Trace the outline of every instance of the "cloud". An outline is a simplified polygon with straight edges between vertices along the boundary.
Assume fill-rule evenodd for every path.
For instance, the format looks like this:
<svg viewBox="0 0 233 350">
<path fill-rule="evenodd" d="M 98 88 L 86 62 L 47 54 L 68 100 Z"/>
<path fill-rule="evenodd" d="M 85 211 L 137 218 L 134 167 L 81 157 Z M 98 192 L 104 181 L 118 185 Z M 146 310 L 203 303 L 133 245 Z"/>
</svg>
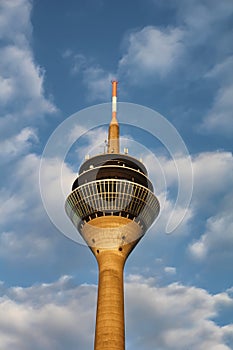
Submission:
<svg viewBox="0 0 233 350">
<path fill-rule="evenodd" d="M 111 95 L 109 87 L 109 83 L 114 79 L 114 74 L 108 72 L 101 68 L 102 67 L 97 66 L 91 67 L 90 65 L 84 72 L 84 80 L 87 87 L 88 93 L 88 98 L 91 101 L 99 100 L 100 101 L 110 101 L 110 97 Z"/>
<path fill-rule="evenodd" d="M 9 101 L 13 95 L 14 89 L 13 82 L 11 78 L 6 78 L 0 77 L 0 89 L 1 93 L 0 100 L 1 105 L 3 105 L 9 102 Z"/>
<path fill-rule="evenodd" d="M 67 50 L 64 55 L 65 58 L 72 57 L 73 61 L 73 64 L 71 72 L 74 74 L 78 74 L 80 73 L 87 68 L 87 61 L 86 57 L 82 54 L 75 54 L 73 55 L 72 51 Z"/>
<path fill-rule="evenodd" d="M 0 67 L 1 81 L 1 87 L 3 90 L 3 95 L 5 95 L 6 99 L 1 98 L 2 104 L 6 107 L 10 108 L 9 103 L 13 103 L 15 99 L 20 99 L 21 103 L 18 103 L 17 108 L 20 108 L 25 116 L 32 114 L 54 112 L 55 108 L 50 101 L 47 100 L 44 96 L 43 84 L 44 82 L 44 72 L 39 66 L 35 64 L 32 52 L 29 47 L 19 47 L 16 45 L 8 45 L 0 49 L 1 59 Z M 34 108 L 34 112 L 32 108 L 32 104 Z M 21 105 L 23 101 L 24 105 Z M 14 110 L 11 106 L 11 110 Z"/>
<path fill-rule="evenodd" d="M 79 159 L 82 160 L 84 159 L 85 155 L 94 156 L 97 154 L 104 153 L 105 151 L 107 139 L 107 129 L 103 127 L 99 127 L 99 128 L 92 130 L 88 131 L 88 132 L 84 137 L 83 142 L 85 142 L 85 145 L 76 147 L 75 151 L 78 155 Z"/>
<path fill-rule="evenodd" d="M 209 212 L 216 213 L 217 208 L 213 200 L 217 200 L 219 197 L 219 204 L 221 204 L 221 199 L 224 199 L 227 194 L 231 191 L 232 186 L 233 157 L 231 152 L 217 151 L 212 152 L 202 152 L 192 156 L 192 164 L 194 180 L 193 187 L 193 192 L 191 205 L 194 210 L 199 210 L 201 211 L 205 209 L 208 213 L 208 205 L 210 210 Z M 173 159 L 161 156 L 156 158 L 158 159 L 162 172 L 158 168 L 158 164 L 149 162 L 145 159 L 148 164 L 148 166 L 150 173 L 154 180 L 154 183 L 158 183 L 157 191 L 164 191 L 164 181 L 158 178 L 158 174 L 165 177 L 166 183 L 166 188 L 171 189 L 178 186 L 178 176 L 176 167 Z M 184 178 L 188 184 L 190 182 L 188 178 L 189 174 L 190 174 L 185 167 L 186 163 L 182 157 L 178 157 L 176 161 L 179 165 L 179 169 L 181 169 L 183 178 Z"/>
<path fill-rule="evenodd" d="M 201 261 L 208 258 L 213 262 L 217 263 L 230 264 L 232 263 L 232 254 L 233 244 L 232 240 L 233 220 L 233 215 L 230 208 L 229 210 L 222 211 L 217 215 L 211 217 L 207 220 L 205 232 L 201 236 L 198 240 L 190 244 L 189 249 L 193 257 Z M 232 209 L 232 204 L 229 197 L 229 205 Z"/>
<path fill-rule="evenodd" d="M 216 79 L 220 80 L 220 82 L 224 81 L 225 82 L 230 83 L 232 82 L 233 74 L 232 68 L 233 62 L 233 56 L 227 56 L 224 60 L 220 62 L 215 64 L 211 69 L 206 72 L 205 77 L 211 79 Z"/>
<path fill-rule="evenodd" d="M 12 194 L 5 189 L 2 189 L 0 193 L 1 216 L 0 225 L 5 225 L 10 222 L 12 221 L 12 216 L 14 212 L 14 219 L 16 223 L 21 217 L 22 219 L 22 214 L 25 209 L 25 201 L 24 197 L 17 196 L 16 194 Z"/>
<path fill-rule="evenodd" d="M 0 66 L 0 99 L 1 113 L 0 128 L 1 132 L 0 153 L 1 162 L 8 165 L 2 171 L 4 179 L 0 193 L 0 198 L 2 214 L 1 219 L 1 256 L 8 252 L 7 259 L 13 259 L 33 255 L 32 252 L 47 251 L 44 247 L 49 245 L 50 240 L 43 236 L 42 230 L 38 232 L 45 225 L 46 217 L 40 196 L 38 171 L 40 162 L 40 158 L 34 154 L 27 154 L 33 145 L 38 142 L 37 132 L 32 125 L 37 123 L 38 119 L 49 113 L 53 113 L 56 109 L 52 102 L 45 96 L 44 85 L 45 72 L 35 61 L 30 44 L 32 29 L 30 18 L 32 7 L 32 2 L 28 0 L 17 0 L 7 1 L 3 0 L 0 4 L 0 36 L 2 40 L 0 50 L 1 57 Z"/>
<path fill-rule="evenodd" d="M 188 110 L 195 120 L 202 132 L 231 134 L 232 116 L 232 99 L 228 98 L 232 93 L 232 79 L 230 84 L 222 83 L 218 92 L 213 88 L 219 86 L 219 78 L 215 78 L 212 85 L 206 73 L 216 65 L 221 64 L 228 57 L 232 39 L 231 26 L 231 18 L 233 11 L 232 2 L 227 0 L 219 1 L 204 0 L 178 1 L 168 0 L 163 7 L 172 13 L 170 25 L 164 24 L 159 27 L 150 25 L 137 29 L 129 28 L 128 33 L 123 39 L 121 57 L 114 69 L 110 71 L 98 62 L 82 53 L 71 53 L 69 49 L 63 54 L 68 58 L 72 58 L 72 72 L 82 77 L 83 83 L 87 89 L 89 101 L 102 101 L 110 98 L 109 92 L 106 88 L 113 76 L 121 81 L 127 81 L 127 85 L 141 86 L 145 84 L 156 87 L 156 94 L 166 92 L 167 106 L 171 98 L 174 107 L 179 109 L 184 108 L 183 112 L 186 117 Z M 194 108 L 192 103 L 195 99 L 198 92 L 202 94 Z M 154 1 L 157 10 L 161 10 L 161 2 Z M 203 111 L 199 105 L 204 105 L 207 112 L 203 120 Z M 183 107 L 175 105 L 181 100 L 185 101 Z M 228 75 L 231 75 L 232 67 L 228 69 Z"/>
<path fill-rule="evenodd" d="M 184 82 L 190 80 L 195 82 L 198 78 L 203 84 L 207 86 L 206 95 L 207 93 L 206 105 L 208 109 L 199 125 L 199 131 L 210 134 L 211 133 L 218 134 L 230 137 L 232 133 L 233 117 L 232 112 L 233 74 L 233 61 L 229 49 L 232 45 L 232 25 L 233 3 L 227 0 L 220 1 L 214 0 L 192 1 L 175 1 L 176 18 L 178 24 L 178 28 L 183 28 L 184 36 L 184 72 L 185 74 L 183 78 Z"/>
<path fill-rule="evenodd" d="M 34 154 L 27 154 L 17 161 L 15 165 L 12 169 L 13 173 L 9 176 L 8 180 L 10 187 L 6 185 L 0 192 L 0 201 L 2 214 L 0 224 L 1 230 L 0 239 L 1 243 L 0 256 L 7 260 L 18 261 L 27 259 L 28 261 L 37 259 L 42 260 L 47 256 L 52 253 L 55 237 L 52 233 L 48 236 L 47 232 L 51 231 L 51 225 L 47 219 L 47 215 L 41 199 L 39 183 L 39 177 L 40 157 Z M 61 173 L 61 162 L 57 162 L 56 159 L 46 159 L 46 172 L 44 175 L 44 181 L 46 181 L 46 190 L 48 195 L 51 199 L 50 204 L 52 207 L 53 213 L 59 217 L 64 213 L 64 205 L 65 197 L 70 191 L 70 186 L 76 175 L 63 163 L 63 190 L 66 192 L 61 199 L 57 192 L 57 186 L 61 186 L 57 173 Z"/>
<path fill-rule="evenodd" d="M 168 266 L 167 265 L 164 269 L 165 272 L 169 274 L 173 274 L 171 275 L 176 274 L 176 268 L 174 267 Z"/>
<path fill-rule="evenodd" d="M 229 342 L 233 333 L 232 325 L 228 324 L 222 327 L 212 320 L 227 308 L 232 307 L 233 301 L 225 292 L 213 295 L 202 289 L 175 283 L 162 287 L 158 287 L 154 280 L 132 275 L 127 280 L 125 288 L 126 322 L 126 340 L 129 350 L 141 348 L 145 349 L 160 348 L 167 350 L 204 349 L 208 348 L 213 349 L 230 350 Z M 46 350 L 56 346 L 58 350 L 68 346 L 70 350 L 80 348 L 84 349 L 92 347 L 94 336 L 95 310 L 96 300 L 96 285 L 77 285 L 71 277 L 63 276 L 58 280 L 50 283 L 33 285 L 26 288 L 16 286 L 9 288 L 2 283 L 0 287 L 0 347 L 3 349 L 16 346 L 20 350 L 29 350 L 37 344 L 35 348 Z M 8 317 L 3 317 L 7 313 Z"/>
<path fill-rule="evenodd" d="M 0 205 L 1 209 L 0 230 L 0 261 L 3 269 L 2 274 L 4 280 L 16 281 L 21 285 L 43 280 L 50 280 L 57 277 L 61 274 L 71 270 L 75 267 L 80 274 L 83 269 L 89 269 L 91 264 L 96 263 L 89 256 L 90 252 L 87 248 L 81 247 L 65 237 L 53 224 L 50 219 L 42 202 L 39 184 L 39 178 L 40 156 L 31 153 L 22 155 L 6 167 L 7 174 L 4 178 L 4 182 L 0 191 Z M 50 197 L 53 214 L 58 217 L 58 222 L 64 223 L 64 219 L 73 228 L 65 213 L 64 204 L 66 196 L 70 191 L 72 183 L 76 176 L 68 166 L 54 159 L 46 159 L 46 171 L 44 175 L 46 186 L 44 189 Z M 64 195 L 62 192 L 57 193 L 57 187 L 61 188 L 60 178 L 56 175 L 61 172 L 61 164 L 63 164 L 63 172 L 62 178 Z M 82 263 L 86 259 L 85 265 Z M 69 259 L 66 258 L 68 253 Z"/>
<path fill-rule="evenodd" d="M 216 59 L 215 55 L 217 52 L 218 58 L 226 53 L 231 36 L 230 32 L 226 31 L 226 23 L 231 24 L 231 16 L 233 12 L 233 7 L 232 2 L 225 0 L 220 2 L 216 0 L 192 0 L 188 1 L 182 0 L 168 0 L 168 2 L 175 14 L 175 20 L 177 25 L 185 30 L 186 34 L 185 44 L 186 48 L 199 48 L 203 45 L 208 46 Z M 212 58 L 208 54 L 209 62 L 212 62 Z M 206 57 L 204 52 L 202 50 L 202 57 Z M 217 41 L 219 45 L 215 45 Z M 223 37 L 223 31 L 224 33 L 224 40 Z M 194 59 L 193 62 L 195 64 Z"/>
<path fill-rule="evenodd" d="M 37 142 L 38 140 L 37 135 L 34 129 L 29 127 L 21 130 L 19 134 L 13 136 L 1 142 L 0 143 L 0 159 L 5 162 L 12 161 L 12 159 L 21 155 L 29 150 L 33 142 Z"/>
<path fill-rule="evenodd" d="M 133 81 L 133 82 L 138 81 L 142 78 L 147 78 L 154 74 L 162 77 L 169 73 L 174 68 L 183 52 L 183 33 L 181 29 L 175 28 L 159 29 L 152 26 L 148 26 L 140 30 L 129 34 L 127 51 L 123 56 L 119 62 L 119 69 L 122 74 L 126 73 L 129 79 Z"/>
<path fill-rule="evenodd" d="M 47 259 L 54 255 L 54 245 L 58 251 L 63 250 L 61 237 L 56 230 L 51 224 L 48 219 L 46 209 L 51 220 L 56 218 L 55 222 L 61 229 L 65 227 L 67 233 L 72 225 L 65 214 L 64 204 L 67 196 L 70 192 L 72 183 L 76 177 L 76 173 L 61 159 L 55 157 L 47 158 L 43 157 L 43 173 L 39 181 L 40 162 L 41 162 L 40 156 L 32 153 L 26 153 L 30 150 L 31 142 L 38 141 L 34 129 L 30 128 L 24 128 L 18 135 L 6 140 L 1 143 L 2 156 L 2 160 L 15 160 L 6 166 L 6 171 L 10 168 L 10 172 L 8 173 L 0 192 L 1 217 L 0 224 L 0 240 L 1 244 L 0 253 L 1 258 L 12 262 L 27 261 L 33 262 L 40 261 Z M 86 151 L 90 152 L 99 147 L 101 142 L 106 138 L 106 131 L 100 128 L 93 130 L 84 136 L 86 144 L 78 149 L 78 156 L 83 158 Z M 70 136 L 71 140 L 75 140 L 77 129 L 72 129 Z M 44 193 L 48 201 L 44 207 L 40 193 Z M 73 155 L 77 162 L 77 154 L 74 148 Z M 79 236 L 75 229 L 72 227 L 75 232 L 75 236 Z M 69 229 L 65 226 L 70 223 Z M 80 236 L 80 244 L 83 241 Z"/>
<path fill-rule="evenodd" d="M 220 309 L 231 307 L 233 301 L 224 293 L 214 295 L 208 294 L 205 290 L 193 287 L 189 287 L 176 283 L 163 287 L 158 287 L 142 279 L 137 279 L 126 284 L 126 322 L 129 339 L 129 349 L 141 348 L 145 349 L 157 348 L 161 348 L 165 350 L 186 349 L 199 349 L 203 350 L 207 348 L 226 350 L 231 350 L 225 338 L 233 335 L 231 325 L 229 325 L 229 334 L 227 334 L 227 330 L 213 322 L 212 318 L 216 316 Z M 140 329 L 140 333 L 136 331 Z M 141 322 L 143 316 L 143 323 Z"/>
<path fill-rule="evenodd" d="M 126 51 L 120 59 L 116 68 L 115 73 L 106 70 L 98 64 L 94 63 L 93 60 L 80 53 L 74 54 L 71 50 L 66 50 L 62 57 L 72 59 L 72 64 L 71 73 L 82 75 L 83 83 L 87 87 L 88 94 L 88 100 L 93 101 L 98 100 L 105 101 L 110 99 L 109 82 L 114 79 L 124 77 L 124 81 L 126 78 L 132 83 L 137 83 L 152 76 L 164 77 L 174 69 L 179 62 L 184 50 L 183 43 L 184 31 L 179 28 L 168 28 L 160 29 L 153 26 L 147 26 L 142 29 L 137 31 L 131 32 L 127 39 Z"/>
<path fill-rule="evenodd" d="M 2 139 L 12 135 L 16 130 L 16 134 L 23 127 L 27 126 L 29 121 L 36 124 L 36 117 L 40 117 L 47 113 L 53 113 L 57 109 L 52 103 L 49 98 L 45 97 L 44 84 L 45 72 L 35 61 L 33 53 L 30 44 L 32 28 L 30 19 L 32 6 L 31 1 L 27 0 L 14 0 L 10 1 L 2 0 L 0 6 L 1 6 L 0 17 L 0 34 L 2 41 L 0 49 L 1 60 L 0 63 L 0 104 L 2 116 L 0 123 Z"/>
<path fill-rule="evenodd" d="M 50 254 L 52 247 L 52 240 L 47 237 L 43 237 L 43 235 L 35 234 L 31 232 L 26 232 L 19 237 L 19 231 L 17 232 L 5 232 L 1 233 L 0 238 L 0 256 L 6 260 L 11 261 L 17 262 L 21 261 L 23 256 L 24 261 L 33 261 L 40 260 L 45 256 Z"/>
<path fill-rule="evenodd" d="M 232 98 L 233 92 L 233 56 L 230 56 L 222 62 L 215 65 L 215 67 L 206 74 L 207 79 L 216 80 L 221 84 L 217 91 L 212 105 L 208 113 L 204 116 L 203 121 L 201 125 L 202 130 L 208 133 L 215 133 L 222 134 L 225 136 L 231 136 L 233 129 L 233 102 Z"/>
<path fill-rule="evenodd" d="M 25 261 L 25 259 L 33 259 L 41 253 L 41 259 L 42 257 L 42 253 L 46 254 L 49 251 L 44 246 L 51 246 L 51 240 L 47 239 L 43 232 L 44 223 L 46 222 L 41 201 L 39 196 L 38 181 L 36 172 L 37 168 L 32 167 L 37 165 L 32 156 L 27 156 L 21 162 L 17 162 L 17 166 L 14 169 L 13 175 L 9 177 L 8 181 L 12 185 L 10 187 L 6 185 L 0 192 L 0 200 L 2 216 L 1 215 L 0 228 L 1 229 L 0 238 L 1 245 L 0 252 L 0 257 L 10 261 Z M 27 161 L 32 160 L 33 165 L 28 169 L 29 173 L 24 173 L 22 170 L 23 164 Z"/>
<path fill-rule="evenodd" d="M 65 276 L 58 281 L 50 284 L 45 284 L 24 288 L 15 287 L 5 291 L 4 295 L 0 299 L 0 334 L 0 347 L 3 349 L 14 347 L 24 350 L 32 349 L 36 345 L 36 349 L 50 349 L 54 347 L 59 350 L 69 346 L 69 349 L 84 348 L 92 347 L 92 339 L 89 334 L 93 334 L 94 316 L 93 310 L 94 308 L 96 288 L 91 286 L 72 286 L 69 277 Z M 1 317 L 5 314 L 8 314 L 7 318 Z"/>
<path fill-rule="evenodd" d="M 30 15 L 32 7 L 31 1 L 25 0 L 11 0 L 13 1 L 2 0 L 0 4 L 0 38 L 5 40 L 6 39 L 12 42 L 17 43 L 17 45 L 23 45 L 27 44 L 27 40 L 31 34 L 32 28 L 30 22 Z"/>
<path fill-rule="evenodd" d="M 190 189 L 186 186 L 192 186 L 192 178 L 190 178 L 191 169 L 186 166 L 192 165 L 192 161 L 189 163 L 186 158 L 178 155 L 173 158 L 148 153 L 146 154 L 142 154 L 143 161 L 148 170 L 150 180 L 151 180 L 154 185 L 154 191 L 160 202 L 160 214 L 154 226 L 154 232 L 167 232 L 167 224 L 172 214 L 173 216 L 173 224 L 176 228 L 173 233 L 176 235 L 187 235 L 190 231 L 190 222 L 193 217 L 193 208 L 188 204 L 187 197 L 187 193 L 190 193 Z M 176 199 L 179 191 L 179 203 L 175 208 Z M 182 180 L 182 193 L 178 188 Z"/>
<path fill-rule="evenodd" d="M 190 243 L 188 249 L 192 256 L 199 261 L 208 260 L 211 265 L 215 265 L 224 266 L 232 263 L 232 240 L 231 238 L 233 218 L 232 212 L 233 180 L 231 175 L 233 170 L 233 158 L 231 152 L 213 152 L 211 153 L 203 153 L 197 156 L 193 164 L 194 174 L 193 206 L 196 217 L 204 217 L 206 220 L 205 226 L 199 236 Z"/>
<path fill-rule="evenodd" d="M 220 208 L 221 201 L 232 189 L 232 179 L 231 174 L 233 170 L 233 157 L 231 152 L 216 151 L 214 152 L 203 152 L 199 154 L 194 157 L 193 165 L 194 177 L 194 187 L 193 198 L 195 202 L 194 204 L 198 206 L 199 210 L 203 210 L 208 204 L 210 206 L 210 210 L 212 211 Z M 215 198 L 216 201 L 219 197 L 219 203 L 218 207 L 213 203 L 211 204 Z"/>
<path fill-rule="evenodd" d="M 153 254 L 163 258 L 163 266 L 151 266 L 150 259 L 143 267 L 148 266 L 150 276 L 156 275 L 160 280 L 170 276 L 164 274 L 164 267 L 171 266 L 176 268 L 182 278 L 190 278 L 190 268 L 197 269 L 194 279 L 198 279 L 197 284 L 201 281 L 207 285 L 213 280 L 216 289 L 216 279 L 222 280 L 229 287 L 229 279 L 228 272 L 231 273 L 231 267 L 233 263 L 232 247 L 232 229 L 233 217 L 232 213 L 233 181 L 232 175 L 233 169 L 233 157 L 230 152 L 216 151 L 214 152 L 203 152 L 192 156 L 192 162 L 194 181 L 193 192 L 191 202 L 184 219 L 173 233 L 169 236 L 164 235 L 167 221 L 174 207 L 174 199 L 178 187 L 177 176 L 177 170 L 172 159 L 162 156 L 157 156 L 156 161 L 150 157 L 142 156 L 149 171 L 149 176 L 155 186 L 155 193 L 158 197 L 162 207 L 160 217 L 152 227 L 143 242 L 144 248 L 151 252 L 153 245 L 156 249 Z M 187 184 L 189 179 L 185 180 L 188 173 L 183 165 L 182 158 L 179 158 L 179 167 L 183 172 L 183 177 Z M 136 253 L 143 261 L 147 260 L 144 251 Z M 140 263 L 135 271 L 135 266 L 129 267 L 135 272 L 141 269 Z M 175 216 L 179 216 L 179 212 L 175 211 Z M 205 268 L 199 268 L 204 262 Z M 181 206 L 178 210 L 185 210 Z"/>
<path fill-rule="evenodd" d="M 194 258 L 201 261 L 208 258 L 209 262 L 215 263 L 219 263 L 224 265 L 232 263 L 232 240 L 231 238 L 233 218 L 232 211 L 233 181 L 231 176 L 233 169 L 233 158 L 231 152 L 213 152 L 211 153 L 202 153 L 196 157 L 193 164 L 194 174 L 194 182 L 193 205 L 196 216 L 203 216 L 207 219 L 204 230 L 200 236 L 189 245 L 189 250 Z"/>
<path fill-rule="evenodd" d="M 88 102 L 99 101 L 103 102 L 104 101 L 110 101 L 110 92 L 109 85 L 112 80 L 116 79 L 116 74 L 115 74 L 104 69 L 98 64 L 92 58 L 88 57 L 81 53 L 74 53 L 72 50 L 68 49 L 62 54 L 63 58 L 71 62 L 71 74 L 81 77 L 83 84 L 87 90 L 87 98 Z"/>
</svg>

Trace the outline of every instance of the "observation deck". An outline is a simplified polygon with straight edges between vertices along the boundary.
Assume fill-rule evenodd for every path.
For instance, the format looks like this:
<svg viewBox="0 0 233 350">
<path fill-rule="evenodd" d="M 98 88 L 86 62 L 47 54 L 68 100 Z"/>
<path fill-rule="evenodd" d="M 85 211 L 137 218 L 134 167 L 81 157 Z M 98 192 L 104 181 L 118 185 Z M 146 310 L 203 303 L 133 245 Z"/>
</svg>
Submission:
<svg viewBox="0 0 233 350">
<path fill-rule="evenodd" d="M 153 186 L 151 182 L 148 178 L 146 168 L 141 162 L 134 158 L 124 154 L 103 154 L 91 158 L 84 162 L 80 168 L 78 177 L 73 184 L 71 194 L 67 197 L 65 208 L 67 214 L 77 229 L 81 230 L 84 224 L 94 219 L 105 216 L 117 216 L 126 218 L 136 221 L 144 232 L 149 228 L 159 213 L 159 201 L 153 193 Z"/>
</svg>

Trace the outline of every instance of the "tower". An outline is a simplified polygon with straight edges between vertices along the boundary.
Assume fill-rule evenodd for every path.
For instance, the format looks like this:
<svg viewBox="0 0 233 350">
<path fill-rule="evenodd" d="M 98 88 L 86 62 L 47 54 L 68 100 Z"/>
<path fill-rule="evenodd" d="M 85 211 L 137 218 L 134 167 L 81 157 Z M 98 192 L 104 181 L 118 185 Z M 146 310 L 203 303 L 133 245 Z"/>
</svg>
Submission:
<svg viewBox="0 0 233 350">
<path fill-rule="evenodd" d="M 67 214 L 95 256 L 98 264 L 99 274 L 95 338 L 94 350 L 125 350 L 124 311 L 123 271 L 126 259 L 158 215 L 159 211 L 159 202 L 153 192 L 153 186 L 148 177 L 147 171 L 143 163 L 127 154 L 120 153 L 119 136 L 119 125 L 117 119 L 117 81 L 112 81 L 112 117 L 108 132 L 108 146 L 107 153 L 97 155 L 88 159 L 81 165 L 78 176 L 72 185 L 72 191 L 66 200 L 65 207 Z"/>
</svg>

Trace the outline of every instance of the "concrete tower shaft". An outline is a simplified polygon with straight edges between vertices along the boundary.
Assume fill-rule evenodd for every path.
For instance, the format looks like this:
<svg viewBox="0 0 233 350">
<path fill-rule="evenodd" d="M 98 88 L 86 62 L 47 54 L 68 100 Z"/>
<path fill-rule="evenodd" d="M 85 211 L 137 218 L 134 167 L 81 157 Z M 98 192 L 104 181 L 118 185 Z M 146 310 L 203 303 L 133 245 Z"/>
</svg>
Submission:
<svg viewBox="0 0 233 350">
<path fill-rule="evenodd" d="M 149 179 L 145 166 L 135 158 L 120 153 L 119 144 L 119 127 L 116 116 L 117 81 L 112 83 L 112 119 L 109 126 L 108 139 L 108 153 L 95 156 L 87 160 L 81 165 L 77 179 L 73 182 L 72 191 L 66 201 L 65 208 L 68 215 L 97 259 L 99 271 L 98 296 L 96 320 L 95 350 L 125 350 L 124 314 L 123 273 L 124 265 L 128 256 L 158 215 L 159 211 L 159 202 L 153 192 L 153 185 Z"/>
<path fill-rule="evenodd" d="M 109 237 L 117 237 L 116 241 L 118 241 L 117 245 L 113 245 L 109 242 L 109 247 L 103 248 L 98 248 L 98 246 L 90 247 L 96 258 L 98 263 L 99 274 L 98 289 L 98 296 L 96 318 L 95 343 L 94 350 L 125 350 L 125 344 L 124 306 L 124 293 L 123 272 L 126 259 L 142 235 L 140 226 L 136 223 L 127 218 L 112 216 L 105 216 L 91 220 L 89 224 L 84 225 L 82 233 L 85 237 L 93 236 L 98 238 L 98 234 L 107 236 L 105 240 L 109 241 Z M 128 243 L 125 242 L 125 237 L 132 237 L 132 240 Z M 120 239 L 122 244 L 119 245 Z"/>
</svg>

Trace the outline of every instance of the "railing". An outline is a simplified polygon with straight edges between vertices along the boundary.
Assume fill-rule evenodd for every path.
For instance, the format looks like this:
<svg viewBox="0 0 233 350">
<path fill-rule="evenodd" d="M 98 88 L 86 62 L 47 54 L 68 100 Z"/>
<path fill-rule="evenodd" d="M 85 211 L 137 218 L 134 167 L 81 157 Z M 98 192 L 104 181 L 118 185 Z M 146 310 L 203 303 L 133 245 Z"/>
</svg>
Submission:
<svg viewBox="0 0 233 350">
<path fill-rule="evenodd" d="M 143 186 L 133 182 L 125 180 L 113 179 L 104 179 L 95 181 L 82 185 L 73 191 L 68 197 L 65 204 L 65 208 L 67 213 L 74 225 L 78 228 L 81 222 L 90 220 L 95 217 L 106 215 L 118 215 L 127 216 L 139 220 L 146 230 L 150 226 L 158 215 L 159 211 L 159 203 L 157 198 L 150 190 Z"/>
</svg>

